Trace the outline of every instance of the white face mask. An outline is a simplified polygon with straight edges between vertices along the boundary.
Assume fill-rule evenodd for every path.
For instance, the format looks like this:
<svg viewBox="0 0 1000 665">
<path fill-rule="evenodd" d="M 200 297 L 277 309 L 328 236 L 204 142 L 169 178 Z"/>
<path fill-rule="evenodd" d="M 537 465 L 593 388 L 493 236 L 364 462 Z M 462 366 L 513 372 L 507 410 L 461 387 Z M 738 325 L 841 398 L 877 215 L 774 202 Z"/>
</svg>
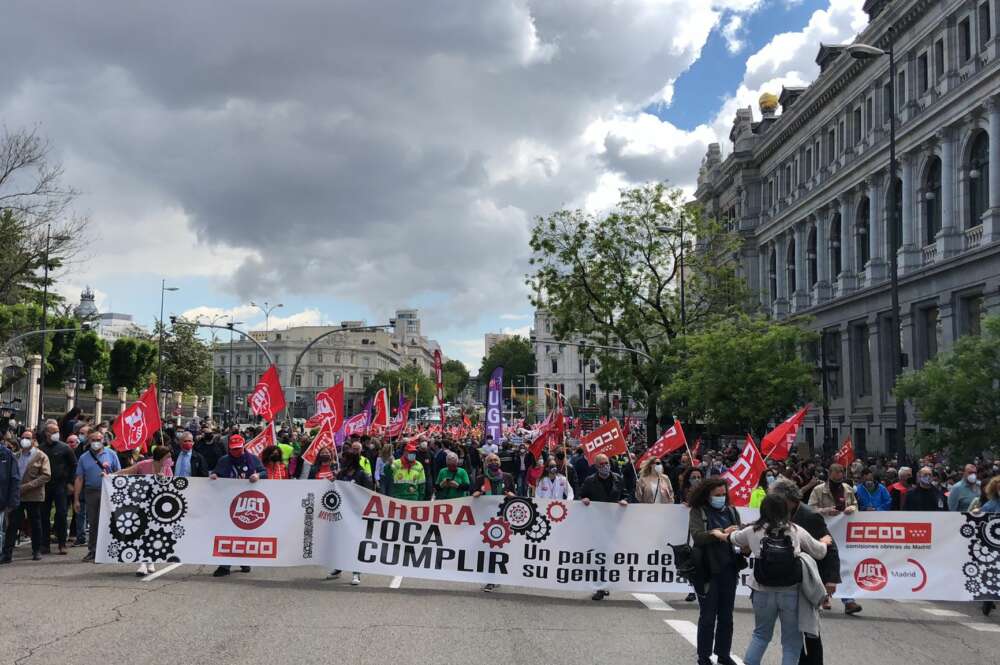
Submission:
<svg viewBox="0 0 1000 665">
<path fill-rule="evenodd" d="M 99 440 L 90 441 L 90 449 L 95 452 L 99 452 L 103 447 L 103 442 Z"/>
<path fill-rule="evenodd" d="M 663 470 L 663 468 L 662 464 L 656 464 L 655 466 L 654 464 L 654 469 L 658 474 L 662 474 Z"/>
<path fill-rule="evenodd" d="M 56 442 L 60 441 L 60 434 L 59 432 L 55 432 L 49 435 L 50 442 L 51 441 Z"/>
<path fill-rule="evenodd" d="M 24 438 L 20 440 L 20 447 L 25 450 L 31 448 L 32 446 L 32 440 L 27 438 Z"/>
</svg>

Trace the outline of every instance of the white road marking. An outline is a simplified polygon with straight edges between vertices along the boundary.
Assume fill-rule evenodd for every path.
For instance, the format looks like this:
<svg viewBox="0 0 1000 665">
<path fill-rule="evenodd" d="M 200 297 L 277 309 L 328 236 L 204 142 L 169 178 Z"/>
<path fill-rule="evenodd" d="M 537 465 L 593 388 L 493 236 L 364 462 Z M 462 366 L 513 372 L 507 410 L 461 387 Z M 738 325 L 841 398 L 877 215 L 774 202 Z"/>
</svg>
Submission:
<svg viewBox="0 0 1000 665">
<path fill-rule="evenodd" d="M 953 610 L 933 608 L 921 608 L 923 611 L 936 616 L 945 617 L 967 617 L 968 615 Z"/>
<path fill-rule="evenodd" d="M 399 576 L 394 576 L 390 584 L 390 588 L 394 589 L 398 589 L 402 583 L 403 577 Z"/>
<path fill-rule="evenodd" d="M 929 604 L 929 601 L 921 600 L 899 600 L 896 602 L 900 603 L 905 604 Z"/>
<path fill-rule="evenodd" d="M 679 634 L 693 646 L 697 647 L 697 626 L 693 622 L 680 620 L 665 620 L 663 621 Z M 738 656 L 731 655 L 732 660 L 739 665 L 744 665 L 744 663 Z M 713 662 L 717 661 L 717 657 L 713 656 Z"/>
<path fill-rule="evenodd" d="M 173 563 L 162 568 L 151 574 L 149 574 L 142 578 L 142 581 L 146 582 L 151 581 L 173 570 L 181 565 L 181 563 Z"/>
<path fill-rule="evenodd" d="M 987 632 L 1000 632 L 1000 624 L 986 623 L 963 623 L 961 624 L 976 631 Z"/>
<path fill-rule="evenodd" d="M 643 603 L 648 609 L 656 611 L 674 611 L 674 608 L 661 599 L 660 597 L 654 594 L 646 593 L 632 593 L 633 597 Z"/>
</svg>

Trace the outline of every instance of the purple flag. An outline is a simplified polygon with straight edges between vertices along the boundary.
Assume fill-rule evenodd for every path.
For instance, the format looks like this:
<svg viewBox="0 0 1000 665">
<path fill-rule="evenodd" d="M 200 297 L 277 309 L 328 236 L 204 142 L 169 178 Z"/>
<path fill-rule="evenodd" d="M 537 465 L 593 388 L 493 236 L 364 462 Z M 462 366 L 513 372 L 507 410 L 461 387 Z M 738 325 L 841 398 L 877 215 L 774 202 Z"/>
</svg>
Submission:
<svg viewBox="0 0 1000 665">
<path fill-rule="evenodd" d="M 490 378 L 486 414 L 486 423 L 484 433 L 487 438 L 492 438 L 495 443 L 499 443 L 502 437 L 503 421 L 502 413 L 503 407 L 503 367 L 499 366 L 494 369 Z"/>
</svg>

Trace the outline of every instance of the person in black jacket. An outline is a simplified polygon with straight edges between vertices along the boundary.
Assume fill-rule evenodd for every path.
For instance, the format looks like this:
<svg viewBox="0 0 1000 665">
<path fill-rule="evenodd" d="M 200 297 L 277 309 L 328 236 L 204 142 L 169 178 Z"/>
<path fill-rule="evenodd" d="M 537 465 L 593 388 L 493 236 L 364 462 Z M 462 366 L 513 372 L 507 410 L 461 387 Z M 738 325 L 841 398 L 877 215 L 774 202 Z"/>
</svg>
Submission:
<svg viewBox="0 0 1000 665">
<path fill-rule="evenodd" d="M 613 503 L 617 502 L 624 507 L 628 505 L 626 498 L 622 475 L 612 472 L 609 458 L 603 454 L 598 454 L 594 460 L 594 467 L 596 471 L 585 479 L 581 487 L 581 500 L 584 506 L 589 506 L 592 501 Z M 609 592 L 604 589 L 598 589 L 592 596 L 592 600 L 599 601 L 608 596 Z"/>
<path fill-rule="evenodd" d="M 59 555 L 67 555 L 67 515 L 69 502 L 67 488 L 73 481 L 76 469 L 77 459 L 72 449 L 65 443 L 60 440 L 61 436 L 57 422 L 51 419 L 46 425 L 43 437 L 38 448 L 49 457 L 51 473 L 51 478 L 45 489 L 45 497 L 42 509 L 42 544 L 40 552 L 44 554 L 50 554 L 52 524 L 49 518 L 54 509 L 55 528 Z"/>
<path fill-rule="evenodd" d="M 947 511 L 947 501 L 939 487 L 934 485 L 934 473 L 930 467 L 924 466 L 918 472 L 916 485 L 909 489 L 903 498 L 901 511 Z"/>
<path fill-rule="evenodd" d="M 12 452 L 0 441 L 0 551 L 3 551 L 4 539 L 7 529 L 7 520 L 12 512 L 20 505 L 20 491 L 21 477 L 17 461 Z M 0 564 L 10 563 L 9 559 L 0 557 Z"/>
<path fill-rule="evenodd" d="M 344 482 L 352 482 L 370 490 L 374 490 L 373 480 L 369 474 L 361 468 L 360 459 L 361 455 L 350 446 L 345 446 L 339 458 L 340 468 L 334 480 Z M 360 586 L 361 578 L 361 572 L 354 571 L 352 577 L 351 586 Z M 332 569 L 326 578 L 330 580 L 339 578 L 342 571 L 338 569 Z"/>
<path fill-rule="evenodd" d="M 174 463 L 172 472 L 177 476 L 200 477 L 207 477 L 213 467 L 209 467 L 203 455 L 194 449 L 193 435 L 189 432 L 184 432 L 179 436 L 178 447 L 172 454 Z"/>
<path fill-rule="evenodd" d="M 788 505 L 791 522 L 803 528 L 814 538 L 818 540 L 831 535 L 824 517 L 802 502 L 802 492 L 795 482 L 787 478 L 779 478 L 768 488 L 768 494 L 783 499 Z M 817 562 L 820 577 L 829 593 L 833 593 L 841 580 L 839 554 L 835 544 L 827 546 L 827 556 Z M 821 637 L 804 635 L 803 649 L 800 655 L 799 665 L 823 665 L 823 647 Z"/>
<path fill-rule="evenodd" d="M 198 439 L 194 446 L 194 451 L 200 454 L 204 459 L 207 469 L 214 469 L 219 459 L 227 455 L 227 449 L 225 437 L 221 435 L 216 435 L 209 431 L 205 431 Z"/>
</svg>

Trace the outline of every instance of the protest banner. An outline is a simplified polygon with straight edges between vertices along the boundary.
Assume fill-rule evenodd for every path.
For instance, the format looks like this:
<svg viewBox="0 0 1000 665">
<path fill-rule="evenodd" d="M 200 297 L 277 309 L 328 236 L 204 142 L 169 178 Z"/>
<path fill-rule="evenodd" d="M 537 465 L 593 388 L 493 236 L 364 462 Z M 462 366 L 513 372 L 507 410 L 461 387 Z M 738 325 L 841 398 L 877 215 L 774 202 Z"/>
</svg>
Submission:
<svg viewBox="0 0 1000 665">
<path fill-rule="evenodd" d="M 577 591 L 687 592 L 690 586 L 676 573 L 670 545 L 686 541 L 689 509 L 678 505 L 624 505 L 492 496 L 429 502 L 403 501 L 372 492 L 352 483 L 324 481 L 244 481 L 115 475 L 104 480 L 97 555 L 98 563 L 133 563 L 141 561 L 268 566 L 311 566 L 444 581 L 486 583 Z M 830 519 L 830 530 L 839 547 L 843 580 L 838 593 L 845 596 L 924 600 L 972 601 L 1000 596 L 995 564 L 1000 557 L 1000 514 L 908 513 L 862 513 Z M 755 510 L 740 509 L 746 524 L 755 518 Z M 742 594 L 753 569 L 743 570 Z"/>
</svg>

